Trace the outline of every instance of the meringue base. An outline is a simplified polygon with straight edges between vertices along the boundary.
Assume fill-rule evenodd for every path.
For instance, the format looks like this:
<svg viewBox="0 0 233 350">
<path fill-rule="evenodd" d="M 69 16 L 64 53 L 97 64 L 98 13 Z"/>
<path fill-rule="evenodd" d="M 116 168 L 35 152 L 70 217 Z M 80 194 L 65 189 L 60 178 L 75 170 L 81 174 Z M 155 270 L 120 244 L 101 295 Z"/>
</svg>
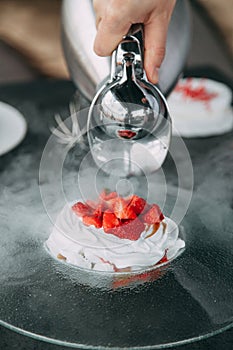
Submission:
<svg viewBox="0 0 233 350">
<path fill-rule="evenodd" d="M 183 239 L 179 238 L 179 229 L 175 222 L 166 217 L 155 232 L 153 225 L 146 227 L 137 241 L 133 241 L 126 239 L 122 239 L 112 234 L 107 234 L 101 229 L 97 229 L 92 226 L 87 227 L 83 224 L 81 219 L 72 211 L 70 205 L 66 205 L 57 218 L 55 225 L 49 238 L 45 243 L 45 247 L 53 257 L 63 262 L 89 270 L 107 272 L 119 272 L 140 271 L 156 265 L 166 256 L 165 261 L 171 261 L 185 247 L 185 243 Z"/>
</svg>

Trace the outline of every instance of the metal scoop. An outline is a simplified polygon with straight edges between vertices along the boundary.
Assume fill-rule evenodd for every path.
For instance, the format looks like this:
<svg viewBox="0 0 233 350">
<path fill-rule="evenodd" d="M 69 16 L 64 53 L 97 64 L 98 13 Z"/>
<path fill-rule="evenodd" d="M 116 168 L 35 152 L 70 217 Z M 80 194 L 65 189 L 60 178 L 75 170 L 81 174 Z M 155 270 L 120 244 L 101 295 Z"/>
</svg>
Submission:
<svg viewBox="0 0 233 350">
<path fill-rule="evenodd" d="M 87 126 L 89 143 L 92 155 L 98 167 L 106 172 L 124 176 L 138 175 L 152 173 L 161 167 L 167 154 L 169 146 L 171 133 L 171 122 L 166 101 L 160 90 L 148 81 L 143 66 L 143 57 L 139 41 L 134 35 L 126 35 L 112 55 L 110 79 L 103 85 L 97 93 L 90 107 Z"/>
</svg>

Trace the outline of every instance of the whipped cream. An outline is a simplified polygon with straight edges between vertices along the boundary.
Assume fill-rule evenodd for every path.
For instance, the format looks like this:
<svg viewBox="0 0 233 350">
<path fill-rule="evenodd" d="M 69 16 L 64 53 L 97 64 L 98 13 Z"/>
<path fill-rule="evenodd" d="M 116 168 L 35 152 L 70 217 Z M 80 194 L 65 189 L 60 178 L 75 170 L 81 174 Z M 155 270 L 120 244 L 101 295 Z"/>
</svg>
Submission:
<svg viewBox="0 0 233 350">
<path fill-rule="evenodd" d="M 233 113 L 231 105 L 232 97 L 232 93 L 229 87 L 222 83 L 208 79 L 200 78 L 187 78 L 183 79 L 180 79 L 176 87 L 168 98 L 168 103 L 173 123 L 173 134 L 176 135 L 178 134 L 185 137 L 201 137 L 222 134 L 232 130 L 233 124 Z M 184 89 L 190 89 L 190 93 L 186 93 Z M 202 94 L 200 89 L 203 89 Z"/>
<path fill-rule="evenodd" d="M 81 219 L 72 211 L 71 207 L 68 203 L 58 216 L 54 227 L 50 236 L 45 244 L 51 255 L 57 258 L 63 259 L 68 263 L 84 268 L 101 271 L 115 271 L 115 267 L 119 269 L 129 268 L 134 271 L 155 265 L 163 258 L 166 252 L 168 260 L 174 258 L 185 245 L 184 241 L 178 237 L 179 233 L 178 226 L 170 218 L 165 218 L 156 232 L 152 235 L 153 231 L 153 225 L 146 228 L 137 241 L 133 241 L 126 239 L 121 239 L 114 235 L 105 233 L 102 229 L 97 229 L 93 226 L 88 227 L 83 224 Z"/>
</svg>

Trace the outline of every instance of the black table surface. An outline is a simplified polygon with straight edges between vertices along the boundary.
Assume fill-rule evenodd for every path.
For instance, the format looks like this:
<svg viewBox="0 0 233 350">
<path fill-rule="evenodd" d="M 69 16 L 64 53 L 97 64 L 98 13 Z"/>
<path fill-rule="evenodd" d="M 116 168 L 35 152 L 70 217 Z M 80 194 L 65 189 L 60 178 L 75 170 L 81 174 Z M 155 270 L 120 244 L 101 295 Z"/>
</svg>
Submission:
<svg viewBox="0 0 233 350">
<path fill-rule="evenodd" d="M 31 83 L 19 84 L 0 86 L 0 100 L 8 103 L 18 108 L 24 115 L 28 123 L 28 133 L 26 138 L 23 142 L 29 145 L 31 141 L 40 143 L 35 133 L 31 133 L 37 125 L 40 129 L 40 118 L 45 118 L 48 126 L 47 131 L 43 132 L 44 141 L 44 145 L 49 135 L 49 127 L 54 124 L 53 117 L 55 113 L 60 113 L 67 116 L 69 103 L 76 89 L 72 82 L 66 81 L 41 80 Z M 21 350 L 43 349 L 44 350 L 68 349 L 68 348 L 54 345 L 35 340 L 16 333 L 3 327 L 0 327 L 0 350 L 10 350 L 14 349 Z M 230 329 L 221 334 L 212 337 L 195 343 L 178 347 L 175 349 L 194 350 L 200 349 L 227 350 L 233 349 L 233 330 Z M 187 72 L 187 74 L 196 75 L 205 75 L 224 82 L 224 78 L 221 74 L 210 69 L 208 71 L 204 68 L 197 71 Z M 0 162 L 0 171 L 6 168 L 13 158 L 20 150 L 20 145 L 6 155 L 1 157 Z M 226 83 L 232 87 L 232 83 L 225 79 Z"/>
</svg>

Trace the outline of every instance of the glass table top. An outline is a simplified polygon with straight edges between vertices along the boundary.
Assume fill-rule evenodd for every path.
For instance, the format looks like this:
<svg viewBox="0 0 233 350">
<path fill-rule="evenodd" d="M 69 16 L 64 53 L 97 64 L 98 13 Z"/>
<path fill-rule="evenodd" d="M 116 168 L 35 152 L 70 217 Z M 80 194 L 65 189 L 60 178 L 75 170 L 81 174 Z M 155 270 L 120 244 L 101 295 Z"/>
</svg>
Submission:
<svg viewBox="0 0 233 350">
<path fill-rule="evenodd" d="M 133 275 L 117 276 L 98 274 L 71 267 L 52 258 L 44 248 L 44 242 L 50 234 L 54 219 L 63 205 L 60 194 L 51 190 L 47 192 L 46 205 L 42 202 L 39 185 L 49 188 L 51 179 L 56 183 L 58 175 L 48 168 L 38 180 L 39 169 L 42 152 L 49 136 L 47 120 L 43 117 L 38 128 L 38 121 L 29 120 L 29 131 L 25 140 L 19 148 L 3 158 L 0 175 L 1 241 L 0 252 L 1 256 L 0 293 L 0 324 L 28 336 L 48 342 L 79 348 L 141 348 L 156 349 L 190 342 L 213 335 L 231 327 L 233 323 L 233 243 L 232 196 L 233 183 L 232 179 L 233 143 L 232 133 L 213 138 L 185 140 L 190 155 L 194 174 L 194 191 L 190 199 L 189 180 L 184 181 L 181 187 L 191 201 L 186 214 L 180 222 L 180 229 L 185 233 L 186 249 L 177 259 L 159 269 Z M 164 165 L 161 177 L 162 185 L 166 182 L 166 195 L 158 200 L 164 201 L 164 209 L 169 215 L 174 207 L 179 189 L 177 171 L 172 157 L 169 156 Z M 78 190 L 73 191 L 77 178 L 77 169 L 82 159 L 82 152 L 71 151 L 64 160 L 62 175 L 64 186 L 62 195 L 69 200 L 78 195 Z M 174 139 L 172 152 L 186 165 Z M 158 193 L 151 185 L 149 194 Z M 141 190 L 148 189 L 148 182 L 143 185 Z M 57 162 L 57 157 L 53 157 L 53 162 Z M 40 116 L 38 111 L 35 118 Z M 179 209 L 176 215 L 180 215 Z"/>
</svg>

